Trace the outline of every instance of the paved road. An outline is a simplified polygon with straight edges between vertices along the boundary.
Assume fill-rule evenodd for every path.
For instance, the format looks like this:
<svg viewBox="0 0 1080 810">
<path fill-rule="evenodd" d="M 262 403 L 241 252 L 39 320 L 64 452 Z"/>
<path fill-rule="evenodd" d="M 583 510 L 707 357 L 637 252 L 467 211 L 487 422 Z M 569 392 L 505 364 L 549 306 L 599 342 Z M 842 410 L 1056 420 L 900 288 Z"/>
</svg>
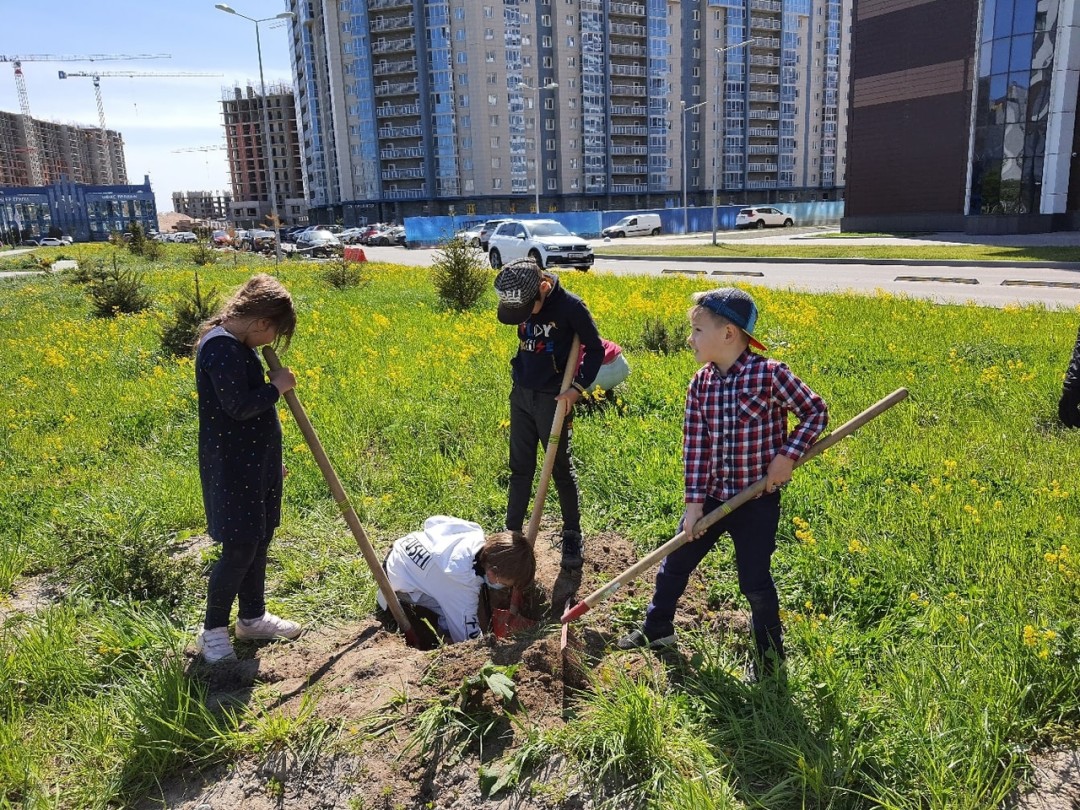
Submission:
<svg viewBox="0 0 1080 810">
<path fill-rule="evenodd" d="M 662 275 L 688 274 L 706 276 L 720 285 L 736 281 L 765 286 L 823 292 L 850 291 L 871 293 L 878 290 L 946 303 L 974 302 L 997 307 L 1019 304 L 1040 304 L 1055 308 L 1080 306 L 1080 269 L 1045 268 L 1034 264 L 992 266 L 910 265 L 898 259 L 894 264 L 833 263 L 828 261 L 695 261 L 657 257 L 611 259 L 598 257 L 592 272 L 620 275 Z M 842 244 L 949 244 L 1080 245 L 1080 233 L 1064 233 L 982 238 L 953 233 L 911 238 L 884 237 L 842 240 Z M 434 250 L 393 247 L 369 247 L 364 249 L 368 259 L 417 266 L 431 266 Z M 828 240 L 801 241 L 822 228 L 794 228 L 781 232 L 724 232 L 722 240 L 753 239 L 768 243 L 800 240 L 802 244 L 829 244 Z M 699 244 L 711 242 L 711 234 L 633 239 L 632 244 L 663 243 Z"/>
</svg>

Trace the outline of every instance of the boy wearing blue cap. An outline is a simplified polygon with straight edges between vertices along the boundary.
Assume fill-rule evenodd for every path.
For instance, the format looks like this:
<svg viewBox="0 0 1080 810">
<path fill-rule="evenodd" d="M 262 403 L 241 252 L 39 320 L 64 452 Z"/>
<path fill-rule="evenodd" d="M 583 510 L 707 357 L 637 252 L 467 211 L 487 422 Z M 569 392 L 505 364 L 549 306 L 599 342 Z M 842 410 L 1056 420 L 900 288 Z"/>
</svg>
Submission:
<svg viewBox="0 0 1080 810">
<path fill-rule="evenodd" d="M 695 295 L 689 314 L 692 329 L 687 341 L 702 366 L 688 384 L 684 420 L 685 512 L 679 528 L 691 530 L 703 516 L 763 477 L 767 477 L 766 492 L 723 518 L 664 559 L 657 574 L 655 591 L 643 626 L 617 640 L 619 649 L 659 648 L 675 645 L 674 615 L 691 573 L 724 533 L 732 535 L 740 589 L 750 604 L 752 633 L 756 650 L 755 673 L 770 673 L 784 657 L 778 594 L 770 572 L 780 512 L 780 489 L 791 477 L 794 465 L 828 424 L 825 402 L 783 364 L 750 350 L 767 350 L 752 334 L 759 314 L 751 296 L 736 288 L 723 288 Z M 795 413 L 800 423 L 788 434 L 788 413 Z"/>
</svg>

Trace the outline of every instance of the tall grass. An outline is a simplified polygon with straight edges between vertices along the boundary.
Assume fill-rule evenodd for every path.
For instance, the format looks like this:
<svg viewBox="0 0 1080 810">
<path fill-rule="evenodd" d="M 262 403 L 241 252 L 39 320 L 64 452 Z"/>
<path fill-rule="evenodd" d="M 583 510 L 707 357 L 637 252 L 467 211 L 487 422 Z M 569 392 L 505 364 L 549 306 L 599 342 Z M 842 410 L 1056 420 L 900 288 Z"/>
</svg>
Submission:
<svg viewBox="0 0 1080 810">
<path fill-rule="evenodd" d="M 772 691 L 743 683 L 745 640 L 690 631 L 683 646 L 695 653 L 676 678 L 620 678 L 586 696 L 561 741 L 600 795 L 659 807 L 992 807 L 1020 780 L 1030 750 L 1080 726 L 1080 552 L 1077 548 L 1080 445 L 1053 417 L 1078 315 L 1035 307 L 938 306 L 891 296 L 818 295 L 754 288 L 762 340 L 828 401 L 835 426 L 901 385 L 911 398 L 804 468 L 785 492 L 776 571 L 791 651 L 786 688 Z M 182 539 L 205 530 L 196 465 L 197 422 L 191 360 L 164 356 L 157 345 L 164 304 L 190 284 L 192 270 L 169 253 L 145 276 L 158 306 L 140 314 L 95 320 L 83 289 L 55 276 L 0 283 L 0 592 L 19 587 L 21 576 L 42 572 L 73 588 L 71 598 L 30 618 L 10 619 L 0 631 L 0 804 L 99 806 L 137 794 L 164 768 L 224 754 L 229 722 L 203 713 L 198 685 L 185 679 L 175 653 L 197 624 L 203 597 L 202 561 L 175 557 Z M 496 322 L 491 291 L 468 313 L 446 311 L 429 279 L 416 270 L 369 264 L 370 285 L 329 289 L 311 265 L 286 263 L 278 273 L 297 299 L 301 323 L 285 361 L 298 375 L 298 392 L 364 525 L 380 548 L 436 513 L 456 514 L 498 528 L 505 509 L 509 368 L 516 336 Z M 619 393 L 624 405 L 576 414 L 574 440 L 587 534 L 616 530 L 645 552 L 673 535 L 681 506 L 681 420 L 685 385 L 695 368 L 689 352 L 645 349 L 649 325 L 679 323 L 703 279 L 563 275 L 564 284 L 588 302 L 604 335 L 624 345 L 633 372 Z M 297 429 L 282 406 L 287 468 L 284 523 L 271 549 L 270 608 L 308 622 L 348 621 L 372 610 L 375 591 Z M 710 608 L 742 607 L 730 551 L 722 542 L 705 563 Z M 223 291 L 241 284 L 250 267 L 200 269 L 201 280 Z"/>
</svg>

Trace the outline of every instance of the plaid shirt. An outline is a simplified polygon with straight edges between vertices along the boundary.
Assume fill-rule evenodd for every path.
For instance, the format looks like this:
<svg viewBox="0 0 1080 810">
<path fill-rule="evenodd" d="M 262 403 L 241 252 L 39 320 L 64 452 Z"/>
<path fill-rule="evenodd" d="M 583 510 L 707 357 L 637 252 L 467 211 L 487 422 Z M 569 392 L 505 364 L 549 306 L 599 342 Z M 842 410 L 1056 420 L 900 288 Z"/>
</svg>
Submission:
<svg viewBox="0 0 1080 810">
<path fill-rule="evenodd" d="M 712 362 L 701 368 L 691 380 L 687 391 L 684 425 L 685 503 L 702 503 L 708 495 L 723 502 L 764 477 L 770 462 L 778 452 L 797 461 L 824 430 L 828 420 L 826 403 L 782 363 L 745 350 L 724 376 Z M 788 412 L 796 414 L 800 423 L 789 436 L 787 430 Z"/>
</svg>

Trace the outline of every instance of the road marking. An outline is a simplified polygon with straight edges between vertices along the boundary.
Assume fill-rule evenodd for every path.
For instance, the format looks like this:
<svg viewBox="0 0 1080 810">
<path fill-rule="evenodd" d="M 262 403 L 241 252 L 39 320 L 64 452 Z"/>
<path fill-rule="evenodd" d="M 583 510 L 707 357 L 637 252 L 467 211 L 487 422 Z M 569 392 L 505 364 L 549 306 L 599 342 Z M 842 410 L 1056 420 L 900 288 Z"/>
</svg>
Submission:
<svg viewBox="0 0 1080 810">
<path fill-rule="evenodd" d="M 927 282 L 950 283 L 977 285 L 981 282 L 974 278 L 954 277 L 944 277 L 934 276 L 930 277 L 914 276 L 897 276 L 893 281 L 916 282 Z"/>
<path fill-rule="evenodd" d="M 1048 281 L 1013 279 L 1006 279 L 1001 282 L 1001 286 L 1022 286 L 1045 287 L 1057 288 L 1080 289 L 1080 282 L 1068 282 Z"/>
<path fill-rule="evenodd" d="M 716 270 L 711 271 L 711 275 L 730 276 L 741 276 L 764 277 L 764 273 L 757 271 L 731 271 Z"/>
</svg>

